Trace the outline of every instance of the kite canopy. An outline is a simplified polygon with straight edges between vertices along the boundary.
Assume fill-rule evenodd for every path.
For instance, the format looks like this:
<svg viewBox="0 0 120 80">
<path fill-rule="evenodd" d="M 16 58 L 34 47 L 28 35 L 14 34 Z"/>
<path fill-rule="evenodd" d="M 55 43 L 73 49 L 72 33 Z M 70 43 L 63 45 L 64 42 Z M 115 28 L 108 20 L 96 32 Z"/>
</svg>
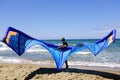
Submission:
<svg viewBox="0 0 120 80">
<path fill-rule="evenodd" d="M 112 30 L 107 36 L 100 40 L 94 43 L 87 43 L 77 44 L 77 45 L 73 47 L 69 46 L 65 49 L 67 50 L 62 50 L 58 48 L 59 46 L 54 44 L 50 44 L 40 40 L 33 38 L 22 32 L 18 30 L 11 27 L 9 27 L 6 34 L 5 38 L 3 40 L 4 44 L 5 43 L 20 56 L 28 49 L 32 46 L 37 44 L 38 46 L 38 44 L 42 46 L 48 50 L 52 56 L 56 64 L 58 70 L 62 70 L 61 69 L 65 61 L 67 60 L 68 56 L 74 53 L 82 50 L 87 48 L 88 49 L 92 52 L 92 54 L 96 56 L 99 53 L 104 49 L 110 45 L 110 44 L 114 42 L 116 35 L 116 30 Z"/>
</svg>

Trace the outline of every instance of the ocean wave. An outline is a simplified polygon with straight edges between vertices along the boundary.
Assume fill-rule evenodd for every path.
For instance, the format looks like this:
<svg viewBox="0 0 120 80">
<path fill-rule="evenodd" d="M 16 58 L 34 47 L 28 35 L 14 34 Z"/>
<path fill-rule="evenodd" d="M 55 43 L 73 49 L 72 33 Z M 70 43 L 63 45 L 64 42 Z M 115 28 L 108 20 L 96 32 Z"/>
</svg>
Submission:
<svg viewBox="0 0 120 80">
<path fill-rule="evenodd" d="M 95 67 L 93 66 L 98 67 L 107 67 L 116 68 L 114 67 L 120 68 L 120 63 L 110 62 L 88 62 L 76 61 L 72 62 L 74 61 L 69 61 L 69 65 L 73 65 L 86 66 L 90 66 L 91 68 L 91 66 Z"/>
<path fill-rule="evenodd" d="M 8 58 L 10 57 L 2 57 L 1 55 L 0 60 L 2 62 L 7 63 L 11 63 L 24 64 L 29 64 L 42 65 L 50 65 L 50 64 L 54 65 L 55 64 L 53 60 L 46 60 L 42 61 L 38 60 L 32 60 L 28 59 L 30 60 L 20 58 L 12 57 Z M 82 66 L 95 67 L 103 67 L 116 68 L 120 68 L 120 63 L 110 62 L 91 62 L 77 61 L 68 61 L 68 64 L 71 66 Z"/>
<path fill-rule="evenodd" d="M 0 43 L 0 47 L 7 46 L 5 43 L 1 42 Z"/>
<path fill-rule="evenodd" d="M 0 47 L 0 51 L 6 51 L 11 50 L 9 47 Z"/>
<path fill-rule="evenodd" d="M 29 53 L 34 52 L 49 52 L 47 50 L 43 49 L 29 49 L 27 50 L 25 51 L 27 52 L 31 52 Z"/>
<path fill-rule="evenodd" d="M 30 48 L 25 51 L 31 53 L 36 52 L 41 52 L 48 53 L 48 50 L 47 50 L 43 47 L 39 45 L 35 45 Z M 12 49 L 10 48 L 6 45 L 4 43 L 0 42 L 0 45 L 3 45 L 0 47 L 0 51 L 7 51 Z M 77 55 L 82 54 L 84 55 L 85 53 L 85 55 L 91 53 L 89 51 L 87 52 L 88 51 L 84 51 L 82 52 L 78 52 L 75 54 L 79 54 Z"/>
<path fill-rule="evenodd" d="M 8 63 L 12 63 L 23 64 L 33 64 L 38 65 L 42 64 L 42 65 L 46 64 L 50 64 L 54 62 L 52 61 L 46 61 L 48 60 L 44 61 L 42 61 L 36 60 L 38 61 L 34 60 L 29 60 L 20 58 L 12 57 L 8 58 L 10 57 L 4 57 L 0 56 L 0 62 Z"/>
<path fill-rule="evenodd" d="M 77 52 L 75 53 L 79 55 L 80 54 L 86 55 L 92 53 L 90 52 Z"/>
<path fill-rule="evenodd" d="M 15 58 L 11 57 L 13 58 L 6 57 L 2 57 L 1 55 L 0 60 L 1 62 L 5 62 L 12 63 L 18 63 L 22 61 L 21 59 Z"/>
<path fill-rule="evenodd" d="M 7 45 L 2 42 L 0 42 L 0 51 L 4 51 L 11 50 Z"/>
</svg>

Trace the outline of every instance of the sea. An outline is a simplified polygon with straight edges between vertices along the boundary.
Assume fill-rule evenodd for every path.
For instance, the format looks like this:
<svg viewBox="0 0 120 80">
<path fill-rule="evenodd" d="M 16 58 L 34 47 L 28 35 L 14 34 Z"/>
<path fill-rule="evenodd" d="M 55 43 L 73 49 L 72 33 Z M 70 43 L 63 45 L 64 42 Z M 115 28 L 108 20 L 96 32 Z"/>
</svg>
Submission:
<svg viewBox="0 0 120 80">
<path fill-rule="evenodd" d="M 75 53 L 68 57 L 68 64 L 71 65 L 89 66 L 102 67 L 116 68 L 120 68 L 120 39 L 116 39 L 116 41 L 107 48 L 102 51 L 96 56 L 95 56 L 87 49 L 83 50 L 79 52 Z M 23 53 L 23 55 L 19 56 L 10 48 L 0 40 L 0 62 L 9 63 L 20 63 L 25 64 L 23 63 L 40 65 L 49 64 L 55 64 L 53 59 L 49 52 L 46 49 L 39 45 L 35 45 L 30 48 Z M 79 43 L 93 43 L 99 40 L 97 39 L 68 39 L 66 40 L 69 46 L 74 46 Z M 62 44 L 60 40 L 56 39 L 52 39 L 48 40 L 42 40 L 48 43 L 57 44 L 55 45 L 60 45 Z"/>
</svg>

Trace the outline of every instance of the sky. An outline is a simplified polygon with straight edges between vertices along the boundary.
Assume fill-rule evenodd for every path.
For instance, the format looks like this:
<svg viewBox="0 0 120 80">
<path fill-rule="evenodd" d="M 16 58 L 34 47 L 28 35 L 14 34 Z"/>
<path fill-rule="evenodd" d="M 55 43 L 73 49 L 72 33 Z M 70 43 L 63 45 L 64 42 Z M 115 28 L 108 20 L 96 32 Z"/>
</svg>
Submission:
<svg viewBox="0 0 120 80">
<path fill-rule="evenodd" d="M 64 37 L 68 39 L 98 39 L 102 38 L 108 34 L 112 29 L 116 29 L 117 31 L 117 38 L 120 38 L 120 0 L 0 0 L 0 39 L 4 39 L 3 38 L 5 35 L 7 28 L 10 26 L 17 29 L 22 31 L 31 36 L 38 39 L 61 39 L 61 37 Z"/>
</svg>

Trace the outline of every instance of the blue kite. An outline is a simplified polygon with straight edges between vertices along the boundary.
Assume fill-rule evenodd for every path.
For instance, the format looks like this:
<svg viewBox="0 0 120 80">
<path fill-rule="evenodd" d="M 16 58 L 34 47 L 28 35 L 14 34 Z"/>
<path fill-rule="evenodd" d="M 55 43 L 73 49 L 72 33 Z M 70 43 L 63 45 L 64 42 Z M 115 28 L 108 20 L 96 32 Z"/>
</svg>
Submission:
<svg viewBox="0 0 120 80">
<path fill-rule="evenodd" d="M 113 30 L 106 36 L 102 39 L 94 43 L 84 43 L 76 44 L 76 46 L 66 46 L 68 47 L 64 50 L 59 49 L 59 47 L 58 49 L 59 45 L 51 44 L 45 42 L 41 40 L 36 39 L 29 36 L 21 31 L 18 30 L 11 27 L 9 27 L 6 34 L 5 38 L 3 40 L 4 43 L 6 44 L 20 56 L 28 49 L 34 45 L 38 45 L 38 44 L 42 46 L 47 49 L 52 56 L 56 64 L 57 68 L 57 70 L 61 70 L 63 65 L 67 59 L 71 54 L 75 53 L 84 49 L 89 49 L 92 53 L 92 54 L 96 56 L 99 53 L 104 49 L 108 47 L 109 45 L 115 41 L 116 35 L 116 31 L 115 29 Z"/>
</svg>

